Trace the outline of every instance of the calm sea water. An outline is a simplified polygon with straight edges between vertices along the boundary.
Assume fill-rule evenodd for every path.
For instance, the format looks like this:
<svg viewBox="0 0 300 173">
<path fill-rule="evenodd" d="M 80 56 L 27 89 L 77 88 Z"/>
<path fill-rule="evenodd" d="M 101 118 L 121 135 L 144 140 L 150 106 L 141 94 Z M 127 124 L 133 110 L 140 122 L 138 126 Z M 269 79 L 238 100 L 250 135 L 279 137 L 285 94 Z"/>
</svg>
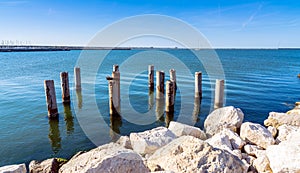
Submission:
<svg viewBox="0 0 300 173">
<path fill-rule="evenodd" d="M 81 92 L 72 92 L 72 102 L 70 106 L 64 106 L 61 101 L 61 95 L 59 73 L 63 71 L 69 72 L 71 90 L 73 91 L 73 70 L 82 51 L 50 52 L 22 52 L 0 53 L 0 154 L 0 166 L 5 165 L 45 159 L 51 157 L 60 157 L 69 158 L 78 151 L 91 149 L 96 146 L 86 135 L 86 130 L 93 131 L 92 136 L 97 136 L 97 144 L 106 143 L 111 140 L 115 140 L 116 136 L 112 131 L 127 136 L 130 132 L 141 131 L 158 126 L 165 126 L 170 119 L 179 120 L 202 128 L 204 119 L 212 110 L 212 96 L 214 85 L 207 74 L 206 69 L 190 50 L 173 50 L 169 49 L 152 51 L 146 50 L 113 50 L 105 58 L 97 71 L 95 78 L 88 79 L 91 75 L 83 73 L 83 88 Z M 300 81 L 297 76 L 300 71 L 300 50 L 216 50 L 224 70 L 226 85 L 226 104 L 241 108 L 244 112 L 246 121 L 262 123 L 270 111 L 284 112 L 293 108 L 294 102 L 299 101 Z M 175 57 L 184 64 L 189 73 L 180 73 L 185 68 L 177 68 L 178 91 L 177 91 L 174 117 L 167 115 L 160 116 L 163 112 L 163 105 L 155 100 L 153 95 L 149 95 L 147 84 L 147 68 L 144 64 L 163 64 L 155 66 L 166 71 L 171 67 L 177 67 L 178 63 L 167 58 Z M 106 76 L 111 74 L 113 64 L 120 64 L 121 78 L 121 92 L 126 90 L 123 85 L 129 86 L 127 93 L 122 93 L 122 100 L 127 102 L 121 104 L 121 118 L 110 118 L 108 108 L 108 94 Z M 59 121 L 48 121 L 43 82 L 47 79 L 54 79 L 55 83 L 59 114 Z M 197 71 L 203 71 L 203 97 L 199 112 L 193 99 L 183 99 L 186 98 L 193 98 L 194 88 L 193 74 Z M 85 56 L 85 61 L 89 62 L 92 67 L 97 59 L 104 55 L 107 51 L 88 51 Z M 132 72 L 139 68 L 145 69 L 137 74 Z M 84 120 L 89 120 L 88 127 L 80 122 Z M 181 106 L 188 108 L 190 112 L 181 110 Z M 96 107 L 92 106 L 94 101 L 91 97 L 96 100 Z M 121 64 L 131 65 L 123 68 Z M 104 121 L 98 122 L 96 118 L 100 118 Z M 137 58 L 132 62 L 128 59 Z M 168 72 L 165 79 L 169 79 Z M 146 115 L 149 110 L 154 110 Z M 221 69 L 215 69 L 216 73 Z M 90 113 L 85 115 L 86 110 Z M 89 89 L 94 87 L 94 91 Z M 157 58 L 154 62 L 153 57 Z M 94 118 L 89 114 L 93 114 Z"/>
</svg>

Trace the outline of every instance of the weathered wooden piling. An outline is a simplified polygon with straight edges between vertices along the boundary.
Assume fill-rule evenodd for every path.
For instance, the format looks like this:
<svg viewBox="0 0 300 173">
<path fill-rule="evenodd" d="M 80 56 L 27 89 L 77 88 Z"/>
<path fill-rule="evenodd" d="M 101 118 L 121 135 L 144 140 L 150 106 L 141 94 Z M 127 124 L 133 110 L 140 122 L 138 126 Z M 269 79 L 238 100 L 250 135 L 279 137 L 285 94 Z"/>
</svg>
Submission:
<svg viewBox="0 0 300 173">
<path fill-rule="evenodd" d="M 61 84 L 62 98 L 62 102 L 65 103 L 70 103 L 70 96 L 69 83 L 68 72 L 61 72 L 60 74 Z"/>
<path fill-rule="evenodd" d="M 175 91 L 174 93 L 175 87 L 175 83 L 170 80 L 169 79 L 166 83 L 166 91 L 165 106 L 165 111 L 171 113 L 175 112 L 174 111 L 174 101 Z"/>
<path fill-rule="evenodd" d="M 117 109 L 118 110 L 119 110 L 120 100 L 120 78 L 119 65 L 115 64 L 114 66 L 113 64 L 113 68 L 112 77 L 114 81 L 113 86 L 114 84 L 113 88 L 113 92 L 115 96 L 114 99 L 114 104 Z"/>
<path fill-rule="evenodd" d="M 195 98 L 202 99 L 202 72 L 195 72 Z"/>
<path fill-rule="evenodd" d="M 53 80 L 46 80 L 44 81 L 44 85 L 46 100 L 48 112 L 48 117 L 51 118 L 57 118 L 58 116 L 58 112 L 56 99 L 56 95 L 55 91 L 54 82 Z"/>
<path fill-rule="evenodd" d="M 148 68 L 148 83 L 149 91 L 154 91 L 154 66 L 153 65 L 149 65 Z"/>
<path fill-rule="evenodd" d="M 81 79 L 80 68 L 79 67 L 75 67 L 74 70 L 75 84 L 75 86 L 76 90 L 82 89 L 81 88 Z"/>
<path fill-rule="evenodd" d="M 174 92 L 176 93 L 177 88 L 176 77 L 176 70 L 174 69 L 170 69 L 169 72 L 170 76 L 170 80 L 174 83 Z"/>
<path fill-rule="evenodd" d="M 156 99 L 159 99 L 164 98 L 164 85 L 165 73 L 162 71 L 157 71 L 156 74 Z"/>
<path fill-rule="evenodd" d="M 120 99 L 117 94 L 118 94 L 117 91 L 117 85 L 115 85 L 116 81 L 113 77 L 106 77 L 106 78 L 108 81 L 109 98 L 109 105 L 110 115 L 119 115 L 120 107 Z"/>
<path fill-rule="evenodd" d="M 224 80 L 220 80 L 218 79 L 216 80 L 215 89 L 215 95 L 214 106 L 215 110 L 216 108 L 220 108 L 223 107 L 224 101 Z"/>
</svg>

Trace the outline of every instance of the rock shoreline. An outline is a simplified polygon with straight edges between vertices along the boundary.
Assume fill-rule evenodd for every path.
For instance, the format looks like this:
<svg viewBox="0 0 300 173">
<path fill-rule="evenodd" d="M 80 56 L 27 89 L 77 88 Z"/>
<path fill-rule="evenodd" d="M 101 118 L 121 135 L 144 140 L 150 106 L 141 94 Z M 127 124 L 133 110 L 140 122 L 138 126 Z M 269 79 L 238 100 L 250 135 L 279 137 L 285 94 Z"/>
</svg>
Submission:
<svg viewBox="0 0 300 173">
<path fill-rule="evenodd" d="M 118 173 L 135 172 L 139 173 L 146 172 L 174 173 L 181 172 L 234 172 L 238 173 L 257 172 L 275 173 L 284 172 L 300 172 L 300 110 L 297 105 L 293 110 L 286 113 L 282 113 L 270 112 L 269 117 L 264 122 L 264 126 L 256 123 L 248 122 L 244 122 L 244 113 L 238 108 L 230 106 L 218 109 L 209 114 L 204 123 L 204 130 L 198 128 L 177 122 L 171 121 L 168 128 L 160 127 L 138 133 L 132 133 L 128 136 L 121 136 L 118 141 L 103 145 L 86 152 L 80 152 L 75 155 L 68 161 L 61 159 L 53 158 L 40 162 L 34 161 L 30 161 L 28 173 L 46 173 L 99 172 Z M 24 163 L 19 165 L 11 165 L 0 167 L 0 172 L 7 173 L 22 173 L 27 171 Z"/>
</svg>

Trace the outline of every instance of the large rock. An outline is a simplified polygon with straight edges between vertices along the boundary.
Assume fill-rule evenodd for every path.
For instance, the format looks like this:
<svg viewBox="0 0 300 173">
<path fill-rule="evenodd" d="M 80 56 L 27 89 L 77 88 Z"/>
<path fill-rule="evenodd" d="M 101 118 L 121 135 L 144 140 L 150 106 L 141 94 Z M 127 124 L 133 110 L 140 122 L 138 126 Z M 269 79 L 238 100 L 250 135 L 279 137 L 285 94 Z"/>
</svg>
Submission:
<svg viewBox="0 0 300 173">
<path fill-rule="evenodd" d="M 230 141 L 231 145 L 233 149 L 242 149 L 242 147 L 247 143 L 243 140 L 242 140 L 238 134 L 229 129 L 223 129 L 220 133 L 220 134 L 227 135 Z"/>
<path fill-rule="evenodd" d="M 262 172 L 267 173 L 267 172 L 272 173 L 272 171 L 270 167 L 270 163 L 266 155 L 262 155 L 264 156 L 259 157 L 253 161 L 253 165 L 256 169 L 258 172 Z"/>
<path fill-rule="evenodd" d="M 220 172 L 234 172 L 241 173 L 246 172 L 247 167 L 240 159 L 233 155 L 225 151 L 218 149 L 214 148 L 207 143 L 197 138 L 190 136 L 183 136 L 174 140 L 170 143 L 163 147 L 157 150 L 148 160 L 148 164 L 152 165 L 156 165 L 160 168 L 164 170 L 172 171 L 177 172 L 212 172 L 216 173 Z"/>
<path fill-rule="evenodd" d="M 32 173 L 57 173 L 60 167 L 64 161 L 59 161 L 63 159 L 51 158 L 53 159 L 48 159 L 44 161 L 40 162 L 34 160 L 30 162 L 29 167 L 29 172 Z"/>
<path fill-rule="evenodd" d="M 175 134 L 168 129 L 164 127 L 158 127 L 151 130 L 146 131 L 138 133 L 131 133 L 130 136 L 131 145 L 134 151 L 141 154 L 150 154 L 152 153 L 159 148 L 167 144 L 177 137 L 175 135 Z"/>
<path fill-rule="evenodd" d="M 217 133 L 223 129 L 225 128 L 230 129 L 235 132 L 237 131 L 237 130 L 241 125 L 243 121 L 244 117 L 244 115 L 242 111 L 238 108 L 234 108 L 233 106 L 228 106 L 230 107 L 225 107 L 214 110 L 211 114 L 208 115 L 204 123 L 204 127 L 206 134 L 210 137 Z"/>
<path fill-rule="evenodd" d="M 262 150 L 264 149 L 255 145 L 248 144 L 244 146 L 244 150 L 248 155 L 258 157 L 262 155 L 265 155 L 265 150 Z"/>
<path fill-rule="evenodd" d="M 178 137 L 187 135 L 196 137 L 200 139 L 205 140 L 206 138 L 206 134 L 200 129 L 196 127 L 191 126 L 177 122 L 171 121 L 169 125 L 168 129 L 172 132 Z"/>
<path fill-rule="evenodd" d="M 299 127 L 295 126 L 287 125 L 285 124 L 278 127 L 278 135 L 276 139 L 276 143 L 279 144 L 281 142 L 286 140 L 288 135 L 292 133 L 293 132 L 298 131 L 296 130 L 300 129 Z"/>
<path fill-rule="evenodd" d="M 122 136 L 115 142 L 127 149 L 132 149 L 131 143 L 129 137 L 127 136 Z"/>
<path fill-rule="evenodd" d="M 97 172 L 114 173 L 145 172 L 149 171 L 144 164 L 141 156 L 133 151 L 125 148 L 115 143 L 111 143 L 104 145 L 100 146 L 97 148 L 85 153 L 78 155 L 74 157 L 60 168 L 59 171 L 61 173 L 92 173 Z"/>
<path fill-rule="evenodd" d="M 270 131 L 269 132 L 266 128 L 261 125 L 256 123 L 246 122 L 241 125 L 240 135 L 242 139 L 246 141 L 257 145 L 263 148 L 267 148 L 270 144 L 271 145 L 275 143 L 275 141 Z"/>
<path fill-rule="evenodd" d="M 264 123 L 265 126 L 272 126 L 276 128 L 284 124 L 289 125 L 296 126 L 300 126 L 300 114 L 288 114 L 284 113 L 270 112 L 269 115 L 268 119 L 265 120 Z"/>
<path fill-rule="evenodd" d="M 267 156 L 270 162 L 270 166 L 272 170 L 274 173 L 281 172 L 300 172 L 300 131 L 297 131 L 292 133 L 288 136 L 286 141 L 282 141 L 280 144 L 276 145 L 269 146 L 266 151 Z"/>
<path fill-rule="evenodd" d="M 20 164 L 18 165 L 9 165 L 1 167 L 0 168 L 0 172 L 3 173 L 25 173 L 27 172 L 25 164 Z"/>
</svg>

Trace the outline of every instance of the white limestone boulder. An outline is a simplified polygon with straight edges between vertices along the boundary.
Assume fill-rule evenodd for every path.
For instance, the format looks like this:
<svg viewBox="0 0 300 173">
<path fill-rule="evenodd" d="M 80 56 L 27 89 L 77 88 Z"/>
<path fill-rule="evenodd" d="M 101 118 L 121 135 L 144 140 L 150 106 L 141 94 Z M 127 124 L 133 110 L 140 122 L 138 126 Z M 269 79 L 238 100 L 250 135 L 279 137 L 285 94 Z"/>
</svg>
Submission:
<svg viewBox="0 0 300 173">
<path fill-rule="evenodd" d="M 258 157 L 265 154 L 265 150 L 262 150 L 264 149 L 255 145 L 248 144 L 244 146 L 244 150 L 248 155 Z"/>
<path fill-rule="evenodd" d="M 164 170 L 176 172 L 212 172 L 216 173 L 231 172 L 242 173 L 247 171 L 247 167 L 240 159 L 233 155 L 223 150 L 218 149 L 211 146 L 206 142 L 194 137 L 190 136 L 183 136 L 174 140 L 170 143 L 159 149 L 148 159 L 147 163 L 151 165 L 156 165 Z"/>
<path fill-rule="evenodd" d="M 127 136 L 122 136 L 115 142 L 118 144 L 122 146 L 127 149 L 132 149 L 131 143 L 129 137 Z"/>
<path fill-rule="evenodd" d="M 270 146 L 266 149 L 266 153 L 268 158 L 270 162 L 270 166 L 272 170 L 274 173 L 281 172 L 300 172 L 300 131 L 295 131 L 297 132 L 292 132 L 287 138 L 285 141 L 283 141 L 277 145 L 274 145 Z"/>
<path fill-rule="evenodd" d="M 269 130 L 273 137 L 276 137 L 277 133 L 278 132 L 276 128 L 272 126 L 269 126 L 267 129 Z"/>
<path fill-rule="evenodd" d="M 20 164 L 18 165 L 9 165 L 1 167 L 0 168 L 0 172 L 3 173 L 27 173 L 27 172 L 25 164 Z"/>
<path fill-rule="evenodd" d="M 214 110 L 213 112 L 208 115 L 204 123 L 204 125 L 205 133 L 210 137 L 219 132 L 223 129 L 225 128 L 230 129 L 235 132 L 239 129 L 244 119 L 244 115 L 242 111 L 238 108 L 234 108 L 233 106 L 227 106 L 229 107 L 225 107 Z"/>
<path fill-rule="evenodd" d="M 158 127 L 151 130 L 148 130 L 143 132 L 135 133 L 131 133 L 130 135 L 130 139 L 131 145 L 134 151 L 140 154 L 150 154 L 154 152 L 159 148 L 167 144 L 176 138 L 176 135 L 168 129 L 164 127 Z"/>
<path fill-rule="evenodd" d="M 264 121 L 264 125 L 267 126 L 272 126 L 276 128 L 284 124 L 289 125 L 296 126 L 300 126 L 300 114 L 288 114 L 284 113 L 270 112 L 268 118 Z"/>
<path fill-rule="evenodd" d="M 199 128 L 188 125 L 173 121 L 171 121 L 169 125 L 168 129 L 172 132 L 178 137 L 187 135 L 196 137 L 197 138 L 204 140 L 206 139 L 206 134 Z"/>
<path fill-rule="evenodd" d="M 262 155 L 264 156 L 259 157 L 253 161 L 253 165 L 255 169 L 256 168 L 257 171 L 260 172 L 268 173 L 272 173 L 272 171 L 270 167 L 270 163 L 267 156 L 266 155 Z"/>
<path fill-rule="evenodd" d="M 288 135 L 298 130 L 299 128 L 300 130 L 300 127 L 288 125 L 285 124 L 278 127 L 278 135 L 276 139 L 276 143 L 279 144 L 281 142 L 286 140 Z"/>
<path fill-rule="evenodd" d="M 247 142 L 251 142 L 249 143 L 255 144 L 263 148 L 267 148 L 270 144 L 271 145 L 275 143 L 275 140 L 272 135 L 270 131 L 269 131 L 263 126 L 256 123 L 246 122 L 241 125 L 240 133 L 240 137 Z"/>
<path fill-rule="evenodd" d="M 115 143 L 110 143 L 97 147 L 97 148 L 82 154 L 77 155 L 72 158 L 65 164 L 59 169 L 59 173 L 74 173 L 101 172 L 109 173 L 140 172 L 149 172 L 148 168 L 144 164 L 141 156 L 133 151 L 125 148 Z"/>
</svg>

